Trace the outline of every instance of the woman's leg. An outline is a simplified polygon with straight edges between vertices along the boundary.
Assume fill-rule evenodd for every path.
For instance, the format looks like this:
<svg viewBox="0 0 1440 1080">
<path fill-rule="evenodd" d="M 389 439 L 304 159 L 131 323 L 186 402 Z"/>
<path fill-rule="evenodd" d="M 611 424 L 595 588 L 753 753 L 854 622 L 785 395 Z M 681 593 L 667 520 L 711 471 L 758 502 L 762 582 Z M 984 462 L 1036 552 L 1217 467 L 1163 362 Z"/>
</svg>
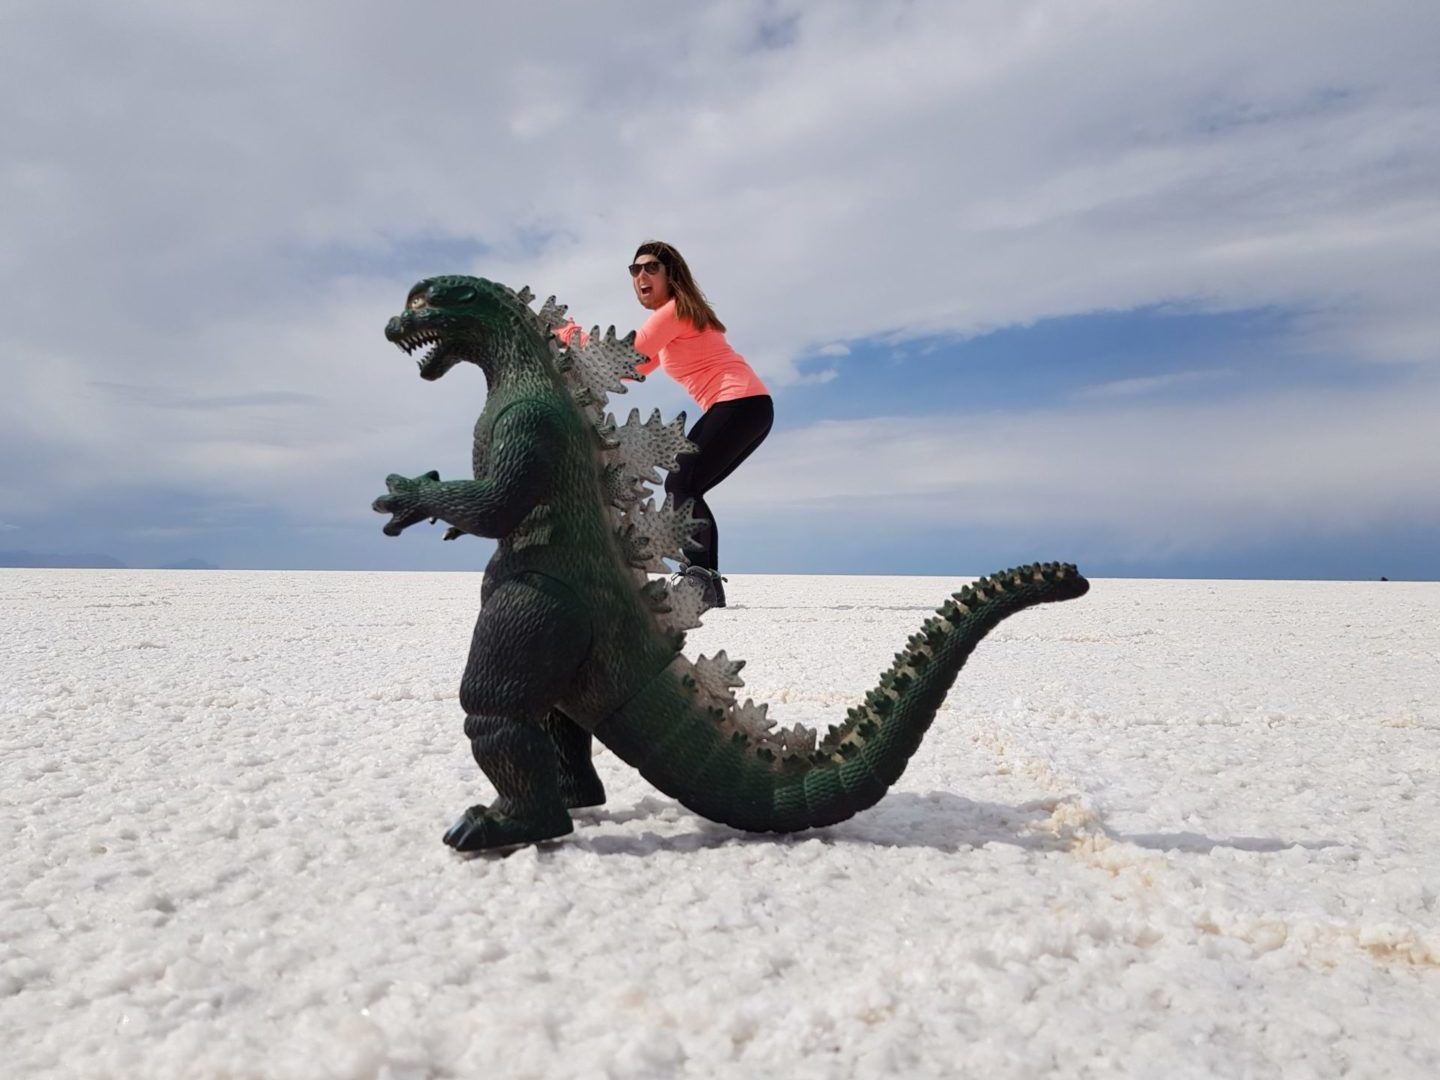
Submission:
<svg viewBox="0 0 1440 1080">
<path fill-rule="evenodd" d="M 718 531 L 704 495 L 729 476 L 765 439 L 773 424 L 773 403 L 768 394 L 716 403 L 698 420 L 686 437 L 698 446 L 696 452 L 680 455 L 677 468 L 667 476 L 665 488 L 678 504 L 686 499 L 694 500 L 694 517 L 706 522 L 708 527 L 698 530 L 696 538 L 704 547 L 689 554 L 690 565 L 718 571 Z"/>
</svg>

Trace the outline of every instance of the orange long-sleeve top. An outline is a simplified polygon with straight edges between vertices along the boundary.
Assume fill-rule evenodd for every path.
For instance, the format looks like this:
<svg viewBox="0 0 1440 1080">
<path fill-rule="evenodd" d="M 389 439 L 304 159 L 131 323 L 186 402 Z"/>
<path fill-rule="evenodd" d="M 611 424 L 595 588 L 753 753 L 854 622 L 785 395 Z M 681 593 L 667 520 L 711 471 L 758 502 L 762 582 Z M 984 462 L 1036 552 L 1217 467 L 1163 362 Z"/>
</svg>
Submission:
<svg viewBox="0 0 1440 1080">
<path fill-rule="evenodd" d="M 751 367 L 729 344 L 723 332 L 710 327 L 702 331 L 677 314 L 675 300 L 671 299 L 654 311 L 636 333 L 635 349 L 649 359 L 637 366 L 637 374 L 647 375 L 659 367 L 678 382 L 705 411 L 718 402 L 768 394 L 768 390 Z M 578 331 L 583 344 L 587 336 L 572 322 L 555 330 L 556 336 L 567 345 Z"/>
</svg>

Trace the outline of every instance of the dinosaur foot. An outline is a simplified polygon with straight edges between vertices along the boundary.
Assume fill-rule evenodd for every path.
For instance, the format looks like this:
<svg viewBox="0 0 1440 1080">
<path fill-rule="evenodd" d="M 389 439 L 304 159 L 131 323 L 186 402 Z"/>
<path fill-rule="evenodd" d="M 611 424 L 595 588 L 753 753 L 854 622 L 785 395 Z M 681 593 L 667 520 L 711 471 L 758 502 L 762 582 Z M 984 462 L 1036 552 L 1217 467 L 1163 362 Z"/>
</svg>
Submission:
<svg viewBox="0 0 1440 1080">
<path fill-rule="evenodd" d="M 571 833 L 574 827 L 569 815 L 562 810 L 556 814 L 521 818 L 500 813 L 482 804 L 469 807 L 444 835 L 444 842 L 458 851 L 467 852 L 512 848 L 561 836 Z"/>
</svg>

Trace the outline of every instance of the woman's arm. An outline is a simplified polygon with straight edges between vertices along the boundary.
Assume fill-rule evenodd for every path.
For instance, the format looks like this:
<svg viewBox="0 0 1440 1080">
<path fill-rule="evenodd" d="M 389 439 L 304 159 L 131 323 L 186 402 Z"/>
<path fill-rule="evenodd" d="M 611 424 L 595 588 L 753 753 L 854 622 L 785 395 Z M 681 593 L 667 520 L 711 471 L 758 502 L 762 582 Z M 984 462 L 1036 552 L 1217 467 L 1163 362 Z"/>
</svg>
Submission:
<svg viewBox="0 0 1440 1080">
<path fill-rule="evenodd" d="M 676 338 L 685 326 L 675 313 L 673 300 L 652 313 L 636 334 L 635 349 L 648 359 L 636 365 L 636 373 L 641 376 L 647 376 L 659 366 L 658 352 Z M 578 337 L 578 347 L 584 348 L 588 343 L 589 335 L 573 319 L 560 326 L 553 328 L 552 333 L 563 346 L 572 347 Z"/>
<path fill-rule="evenodd" d="M 659 352 L 673 341 L 685 328 L 676 311 L 675 301 L 671 299 L 654 311 L 636 333 L 634 348 L 648 358 L 647 362 L 637 366 L 637 373 L 647 375 L 659 365 Z"/>
</svg>

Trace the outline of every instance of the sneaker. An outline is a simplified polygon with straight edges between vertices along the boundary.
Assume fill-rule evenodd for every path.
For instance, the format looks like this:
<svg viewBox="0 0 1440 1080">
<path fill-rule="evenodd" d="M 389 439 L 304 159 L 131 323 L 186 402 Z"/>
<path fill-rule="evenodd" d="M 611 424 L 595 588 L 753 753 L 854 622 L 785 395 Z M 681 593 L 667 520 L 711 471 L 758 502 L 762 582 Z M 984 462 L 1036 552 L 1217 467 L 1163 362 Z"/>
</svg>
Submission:
<svg viewBox="0 0 1440 1080">
<path fill-rule="evenodd" d="M 726 602 L 723 584 L 726 579 L 716 571 L 696 566 L 686 566 L 678 573 L 672 576 L 672 585 L 688 578 L 698 581 L 701 588 L 702 603 L 701 612 L 715 608 L 726 608 Z"/>
</svg>

